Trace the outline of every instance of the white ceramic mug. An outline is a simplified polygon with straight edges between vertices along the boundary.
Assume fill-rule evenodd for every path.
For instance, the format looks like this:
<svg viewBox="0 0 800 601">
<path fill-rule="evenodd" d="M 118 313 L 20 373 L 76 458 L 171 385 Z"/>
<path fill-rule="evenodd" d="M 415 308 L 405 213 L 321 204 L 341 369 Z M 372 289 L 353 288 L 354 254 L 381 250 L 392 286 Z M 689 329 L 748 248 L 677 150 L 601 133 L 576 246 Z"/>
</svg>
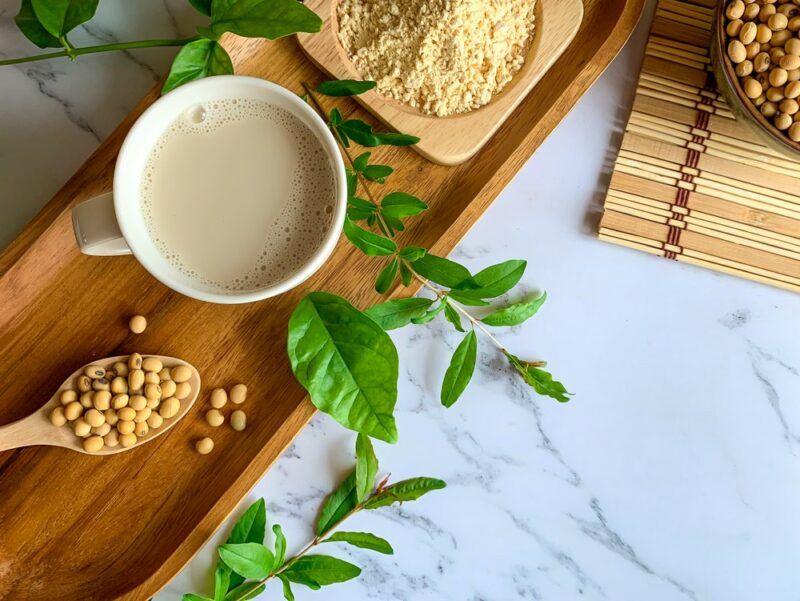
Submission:
<svg viewBox="0 0 800 601">
<path fill-rule="evenodd" d="M 257 301 L 280 294 L 299 285 L 316 272 L 331 254 L 337 242 L 345 216 L 347 199 L 345 168 L 335 140 L 322 119 L 309 105 L 295 94 L 278 85 L 258 78 L 229 75 L 211 77 L 186 84 L 164 96 L 151 105 L 132 126 L 121 147 L 116 163 L 113 181 L 113 191 L 93 198 L 75 206 L 72 214 L 75 233 L 80 249 L 84 254 L 106 256 L 133 254 L 148 272 L 165 285 L 185 295 L 204 301 L 229 304 Z M 301 120 L 319 139 L 334 168 L 336 183 L 336 199 L 331 226 L 318 250 L 301 269 L 285 280 L 254 290 L 224 292 L 191 279 L 169 263 L 161 254 L 150 237 L 141 211 L 140 184 L 150 152 L 163 132 L 187 109 L 195 104 L 226 98 L 249 98 L 268 102 L 288 111 Z"/>
</svg>

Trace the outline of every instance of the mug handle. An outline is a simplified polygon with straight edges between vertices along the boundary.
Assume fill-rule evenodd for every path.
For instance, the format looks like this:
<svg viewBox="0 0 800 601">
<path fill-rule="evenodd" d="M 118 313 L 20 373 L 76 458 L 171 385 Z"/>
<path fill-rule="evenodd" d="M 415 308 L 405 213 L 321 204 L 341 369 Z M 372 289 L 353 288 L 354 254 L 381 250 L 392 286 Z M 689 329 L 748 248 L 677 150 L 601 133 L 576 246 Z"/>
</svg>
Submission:
<svg viewBox="0 0 800 601">
<path fill-rule="evenodd" d="M 130 249 L 121 233 L 115 214 L 113 200 L 113 192 L 107 192 L 83 202 L 73 208 L 72 213 L 72 219 L 74 231 L 79 248 L 83 254 L 97 256 L 115 256 L 131 254 Z"/>
</svg>

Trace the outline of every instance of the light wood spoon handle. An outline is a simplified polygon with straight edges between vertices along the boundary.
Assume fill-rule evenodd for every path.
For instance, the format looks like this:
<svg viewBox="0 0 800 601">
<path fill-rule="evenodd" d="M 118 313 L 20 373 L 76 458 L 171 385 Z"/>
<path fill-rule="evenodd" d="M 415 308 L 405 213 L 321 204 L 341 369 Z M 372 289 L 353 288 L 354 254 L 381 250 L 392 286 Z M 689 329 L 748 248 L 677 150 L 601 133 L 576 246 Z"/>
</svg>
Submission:
<svg viewBox="0 0 800 601">
<path fill-rule="evenodd" d="M 70 436 L 74 436 L 69 429 L 53 427 L 46 416 L 41 410 L 25 418 L 0 427 L 0 452 L 26 446 L 39 445 L 50 445 L 63 446 Z M 44 423 L 50 428 L 42 428 Z"/>
</svg>

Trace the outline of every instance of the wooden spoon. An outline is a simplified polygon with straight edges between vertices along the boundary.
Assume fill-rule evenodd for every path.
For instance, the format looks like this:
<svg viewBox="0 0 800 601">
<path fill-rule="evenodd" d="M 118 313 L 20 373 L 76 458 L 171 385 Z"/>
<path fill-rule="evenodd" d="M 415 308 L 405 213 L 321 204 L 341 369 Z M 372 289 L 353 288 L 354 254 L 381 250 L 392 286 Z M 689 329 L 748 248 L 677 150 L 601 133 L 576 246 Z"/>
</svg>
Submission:
<svg viewBox="0 0 800 601">
<path fill-rule="evenodd" d="M 120 445 L 112 448 L 105 447 L 100 451 L 91 454 L 84 450 L 82 445 L 83 439 L 75 435 L 68 422 L 65 426 L 54 426 L 49 419 L 49 415 L 53 408 L 61 405 L 59 397 L 63 390 L 74 390 L 76 378 L 83 374 L 85 366 L 77 370 L 65 380 L 49 401 L 33 414 L 16 422 L 0 427 L 0 452 L 20 447 L 38 445 L 58 446 L 90 455 L 109 455 L 134 449 L 156 438 L 174 426 L 190 409 L 199 395 L 201 380 L 197 369 L 190 364 L 177 358 L 154 355 L 145 356 L 159 358 L 165 367 L 173 368 L 182 365 L 188 366 L 192 372 L 189 382 L 191 389 L 191 395 L 182 401 L 179 411 L 174 417 L 165 420 L 161 428 L 149 430 L 148 434 L 138 439 L 136 444 L 127 448 Z M 109 370 L 115 362 L 128 360 L 128 355 L 94 361 L 86 365 L 99 365 Z"/>
</svg>

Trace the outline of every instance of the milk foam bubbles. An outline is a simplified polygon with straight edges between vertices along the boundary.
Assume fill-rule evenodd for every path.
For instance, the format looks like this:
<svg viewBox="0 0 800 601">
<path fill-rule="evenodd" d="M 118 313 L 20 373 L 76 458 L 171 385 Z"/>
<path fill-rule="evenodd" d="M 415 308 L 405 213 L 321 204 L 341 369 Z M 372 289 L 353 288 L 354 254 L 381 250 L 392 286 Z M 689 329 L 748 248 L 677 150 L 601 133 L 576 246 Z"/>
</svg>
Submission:
<svg viewBox="0 0 800 601">
<path fill-rule="evenodd" d="M 231 98 L 196 104 L 185 111 L 163 133 L 151 151 L 140 185 L 141 208 L 149 235 L 163 257 L 184 275 L 207 286 L 232 293 L 258 289 L 278 283 L 297 273 L 317 253 L 332 225 L 336 193 L 335 171 L 332 163 L 317 135 L 297 117 L 282 108 L 260 100 Z"/>
</svg>

